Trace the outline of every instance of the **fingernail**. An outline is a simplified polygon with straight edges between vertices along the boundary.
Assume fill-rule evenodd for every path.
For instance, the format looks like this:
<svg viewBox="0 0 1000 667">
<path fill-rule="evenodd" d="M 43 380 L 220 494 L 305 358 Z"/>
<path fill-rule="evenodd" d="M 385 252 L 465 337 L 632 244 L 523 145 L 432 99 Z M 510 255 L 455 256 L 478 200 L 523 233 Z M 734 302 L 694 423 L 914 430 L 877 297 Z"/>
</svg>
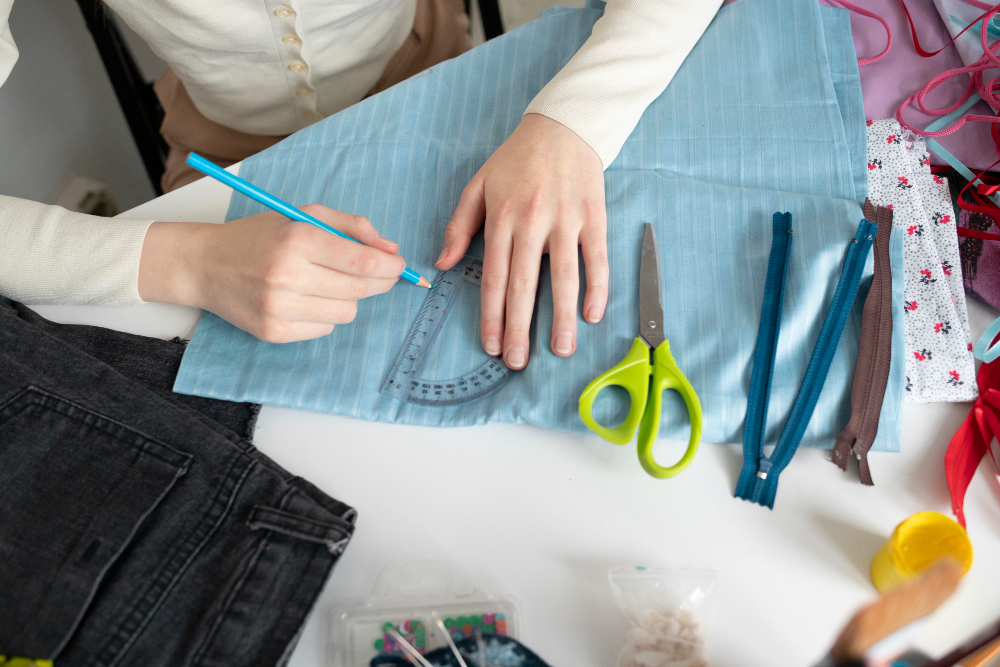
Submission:
<svg viewBox="0 0 1000 667">
<path fill-rule="evenodd" d="M 499 338 L 495 336 L 488 336 L 484 342 L 484 348 L 487 353 L 494 356 L 499 355 L 501 351 Z"/>
<path fill-rule="evenodd" d="M 439 256 L 435 263 L 435 265 L 439 264 L 445 258 L 448 253 L 448 248 L 449 247 L 445 246 Z"/>
<path fill-rule="evenodd" d="M 385 242 L 394 246 L 397 246 L 398 244 L 390 239 L 389 239 L 385 237 L 379 233 L 378 238 Z"/>
<path fill-rule="evenodd" d="M 587 321 L 591 323 L 596 323 L 600 321 L 602 314 L 602 310 L 600 307 L 595 305 L 590 307 L 587 312 L 586 317 Z"/>
<path fill-rule="evenodd" d="M 511 368 L 516 369 L 522 368 L 526 362 L 524 349 L 520 347 L 513 347 L 507 350 L 506 361 Z"/>
<path fill-rule="evenodd" d="M 568 332 L 562 332 L 557 335 L 555 339 L 554 348 L 557 354 L 565 355 L 570 354 L 572 350 L 573 338 L 572 334 Z"/>
</svg>

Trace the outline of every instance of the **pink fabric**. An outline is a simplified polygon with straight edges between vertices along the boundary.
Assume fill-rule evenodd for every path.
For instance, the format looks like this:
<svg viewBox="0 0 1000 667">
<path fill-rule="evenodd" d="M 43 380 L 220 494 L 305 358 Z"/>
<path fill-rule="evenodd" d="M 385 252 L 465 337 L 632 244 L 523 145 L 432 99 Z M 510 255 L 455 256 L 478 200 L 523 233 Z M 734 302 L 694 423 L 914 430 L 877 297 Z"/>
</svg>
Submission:
<svg viewBox="0 0 1000 667">
<path fill-rule="evenodd" d="M 920 128 L 913 127 L 906 122 L 903 111 L 915 100 L 919 108 L 925 113 L 941 117 L 955 111 L 977 90 L 981 98 L 995 110 L 1000 111 L 1000 97 L 997 93 L 998 82 L 996 78 L 985 79 L 986 73 L 1000 66 L 1000 60 L 996 53 L 1000 43 L 994 40 L 991 44 L 986 30 L 982 30 L 979 40 L 984 54 L 979 60 L 964 67 L 946 71 L 935 76 L 897 110 L 896 118 L 903 127 L 914 132 L 919 132 Z M 929 107 L 924 101 L 936 89 L 954 77 L 968 80 L 966 91 L 949 106 L 944 108 Z M 923 133 L 928 137 L 940 137 L 949 135 L 957 131 L 970 121 L 979 121 L 994 124 L 1000 123 L 1000 118 L 993 113 L 985 114 L 966 113 L 960 118 L 941 130 Z M 993 17 L 1000 11 L 1000 6 L 988 8 L 980 18 L 981 24 L 988 25 Z M 995 144 L 995 151 L 1000 157 L 1000 146 Z"/>
<path fill-rule="evenodd" d="M 886 32 L 886 41 L 885 48 L 877 55 L 866 57 L 858 53 L 858 62 L 859 66 L 866 66 L 878 61 L 888 54 L 891 49 L 893 38 L 892 32 L 887 21 L 877 14 L 866 10 L 845 0 L 836 0 L 836 3 L 856 14 L 875 20 L 882 25 Z"/>
<path fill-rule="evenodd" d="M 965 66 L 953 44 L 932 58 L 922 58 L 914 48 L 904 10 L 898 0 L 864 0 L 864 8 L 884 18 L 892 30 L 893 42 L 889 53 L 878 61 L 860 68 L 860 72 L 866 118 L 894 118 L 898 107 L 932 78 L 946 70 Z M 988 123 L 969 123 L 958 131 L 937 141 L 971 169 L 978 171 L 988 168 L 996 159 Z M 927 50 L 936 50 L 951 40 L 951 36 L 943 24 L 932 0 L 906 0 L 916 26 L 921 43 Z M 851 13 L 851 20 L 855 46 L 860 59 L 878 55 L 886 46 L 886 31 L 876 20 Z M 968 84 L 968 77 L 954 77 L 929 95 L 926 102 L 930 107 L 946 107 L 962 96 Z M 935 119 L 921 113 L 912 105 L 907 111 L 907 120 L 915 126 L 924 127 Z M 971 108 L 970 113 L 992 113 L 984 101 Z M 945 164 L 943 160 L 932 154 L 932 164 Z M 840 7 L 836 2 L 821 0 L 821 4 Z"/>
</svg>

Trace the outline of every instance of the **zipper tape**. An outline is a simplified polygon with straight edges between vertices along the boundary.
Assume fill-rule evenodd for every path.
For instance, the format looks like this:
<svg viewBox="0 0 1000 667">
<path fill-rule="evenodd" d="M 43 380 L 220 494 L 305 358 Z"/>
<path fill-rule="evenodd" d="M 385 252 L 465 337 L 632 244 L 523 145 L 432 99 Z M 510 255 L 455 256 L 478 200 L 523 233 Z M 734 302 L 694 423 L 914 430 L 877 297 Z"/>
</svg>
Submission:
<svg viewBox="0 0 1000 667">
<path fill-rule="evenodd" d="M 791 460 L 803 436 L 824 384 L 840 338 L 856 296 L 867 257 L 877 231 L 876 223 L 862 219 L 848 249 L 843 268 L 832 301 L 801 385 L 784 428 L 770 457 L 763 456 L 762 447 L 751 453 L 750 465 L 756 462 L 756 473 L 747 479 L 742 473 L 735 493 L 736 497 L 773 508 L 779 475 Z M 768 387 L 752 387 L 751 391 L 768 391 Z M 744 467 L 749 464 L 745 458 Z M 769 301 L 765 295 L 765 304 Z"/>
<path fill-rule="evenodd" d="M 772 245 L 769 258 L 761 316 L 752 369 L 747 412 L 743 437 L 744 463 L 737 485 L 737 496 L 740 488 L 748 488 L 756 473 L 766 433 L 766 421 L 784 297 L 793 232 L 791 225 L 791 213 L 776 212 L 773 216 L 772 230 Z"/>
<path fill-rule="evenodd" d="M 890 261 L 890 237 L 893 232 L 892 211 L 880 206 L 876 208 L 866 198 L 865 207 L 865 218 L 876 222 L 878 229 L 873 245 L 874 273 L 863 311 L 858 357 L 851 392 L 851 416 L 849 422 L 838 435 L 831 460 L 845 471 L 849 457 L 852 452 L 858 460 L 860 481 L 866 485 L 873 485 L 867 455 L 875 439 L 890 368 L 892 340 L 892 279 Z"/>
</svg>

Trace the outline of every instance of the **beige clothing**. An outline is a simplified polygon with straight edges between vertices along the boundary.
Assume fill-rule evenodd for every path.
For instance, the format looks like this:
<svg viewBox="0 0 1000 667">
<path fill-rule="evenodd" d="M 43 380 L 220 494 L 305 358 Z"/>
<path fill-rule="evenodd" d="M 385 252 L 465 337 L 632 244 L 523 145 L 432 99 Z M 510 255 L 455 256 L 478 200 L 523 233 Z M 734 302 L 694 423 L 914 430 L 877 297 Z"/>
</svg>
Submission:
<svg viewBox="0 0 1000 667">
<path fill-rule="evenodd" d="M 202 115 L 216 123 L 248 134 L 287 135 L 356 103 L 377 82 L 390 59 L 407 38 L 414 23 L 417 0 L 104 0 L 174 70 Z"/>
<path fill-rule="evenodd" d="M 416 39 L 415 54 L 436 47 L 438 37 L 422 41 L 411 28 L 418 13 L 415 0 L 125 0 L 107 0 L 172 68 L 177 79 L 166 78 L 158 87 L 173 116 L 165 121 L 164 132 L 176 147 L 170 163 L 172 188 L 187 178 L 177 162 L 189 149 L 198 147 L 221 162 L 233 162 L 291 132 L 362 99 L 367 91 L 380 89 L 383 70 L 388 77 L 396 57 Z M 610 164 L 648 104 L 661 93 L 717 11 L 722 0 L 611 0 L 586 43 L 527 109 L 563 122 L 594 148 L 605 166 Z M 0 294 L 29 303 L 141 303 L 136 278 L 148 221 L 109 221 L 21 200 L 0 197 Z M 18 57 L 7 22 L 13 0 L 0 0 L 0 85 Z M 240 132 L 259 135 L 245 144 Z"/>
<path fill-rule="evenodd" d="M 221 166 L 227 167 L 265 149 L 283 139 L 285 135 L 258 135 L 241 132 L 209 120 L 198 110 L 183 84 L 172 69 L 168 69 L 155 84 L 154 89 L 165 111 L 165 116 L 161 131 L 170 148 L 161 185 L 164 191 L 168 192 L 201 178 L 202 174 L 185 164 L 188 154 L 193 151 Z M 383 73 L 365 97 L 382 91 L 425 69 L 467 51 L 472 45 L 468 35 L 468 20 L 462 0 L 418 0 L 412 29 L 397 52 L 390 59 Z"/>
</svg>

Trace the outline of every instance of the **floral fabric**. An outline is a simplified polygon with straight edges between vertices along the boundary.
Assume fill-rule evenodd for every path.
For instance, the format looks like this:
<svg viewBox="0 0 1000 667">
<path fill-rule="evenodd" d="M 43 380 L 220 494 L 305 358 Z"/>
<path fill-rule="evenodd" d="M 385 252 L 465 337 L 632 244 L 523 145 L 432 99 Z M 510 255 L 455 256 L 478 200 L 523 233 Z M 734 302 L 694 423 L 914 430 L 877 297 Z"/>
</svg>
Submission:
<svg viewBox="0 0 1000 667">
<path fill-rule="evenodd" d="M 930 156 L 923 141 L 913 136 L 903 138 L 899 124 L 893 119 L 867 120 L 869 189 L 871 202 L 893 210 L 894 224 L 904 232 L 904 298 L 906 354 L 906 400 L 910 402 L 941 402 L 972 401 L 978 396 L 968 315 L 963 284 L 956 228 L 947 179 L 930 173 Z"/>
</svg>

